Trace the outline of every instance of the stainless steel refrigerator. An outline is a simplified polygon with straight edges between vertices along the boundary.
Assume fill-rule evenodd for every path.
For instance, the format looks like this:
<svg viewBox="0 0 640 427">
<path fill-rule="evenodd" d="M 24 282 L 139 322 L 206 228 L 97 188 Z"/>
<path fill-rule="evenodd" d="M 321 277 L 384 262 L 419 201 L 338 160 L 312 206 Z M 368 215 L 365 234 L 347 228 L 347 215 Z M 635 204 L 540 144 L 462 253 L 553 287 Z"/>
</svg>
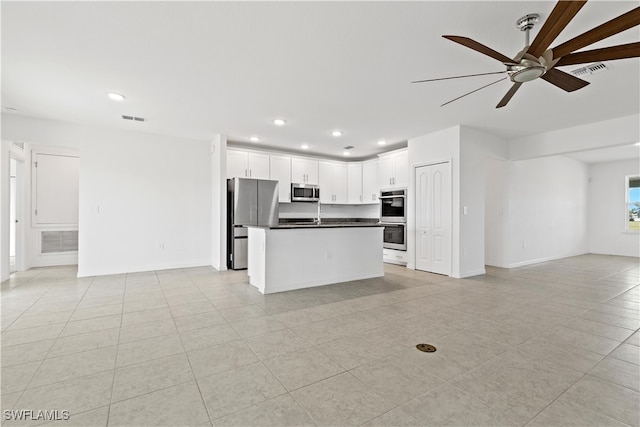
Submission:
<svg viewBox="0 0 640 427">
<path fill-rule="evenodd" d="M 268 227 L 277 225 L 279 221 L 279 211 L 278 198 L 279 194 L 278 181 L 240 178 L 228 179 L 227 206 L 227 268 L 238 270 L 247 268 L 248 248 L 247 225 Z"/>
</svg>

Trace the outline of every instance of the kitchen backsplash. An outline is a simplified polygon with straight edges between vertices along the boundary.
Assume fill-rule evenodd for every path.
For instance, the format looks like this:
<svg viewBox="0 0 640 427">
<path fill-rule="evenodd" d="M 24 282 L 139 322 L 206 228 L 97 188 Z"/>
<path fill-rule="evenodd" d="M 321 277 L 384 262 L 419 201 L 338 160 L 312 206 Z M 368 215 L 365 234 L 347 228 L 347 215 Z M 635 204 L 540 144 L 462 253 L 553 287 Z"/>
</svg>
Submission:
<svg viewBox="0 0 640 427">
<path fill-rule="evenodd" d="M 321 205 L 321 214 L 322 218 L 379 218 L 380 214 L 380 208 L 378 204 L 372 205 L 326 205 Z M 317 215 L 317 203 L 279 203 L 279 214 L 280 218 L 315 218 Z"/>
</svg>

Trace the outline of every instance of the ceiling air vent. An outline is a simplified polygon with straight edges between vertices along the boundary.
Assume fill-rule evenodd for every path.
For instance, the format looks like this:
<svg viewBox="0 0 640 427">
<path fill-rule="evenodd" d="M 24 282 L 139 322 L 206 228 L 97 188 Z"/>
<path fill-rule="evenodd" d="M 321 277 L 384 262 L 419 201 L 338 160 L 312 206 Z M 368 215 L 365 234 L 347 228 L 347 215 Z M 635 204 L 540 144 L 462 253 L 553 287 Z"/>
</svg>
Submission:
<svg viewBox="0 0 640 427">
<path fill-rule="evenodd" d="M 21 150 L 24 150 L 24 142 L 15 142 L 14 140 L 13 145 L 13 146 Z"/>
<path fill-rule="evenodd" d="M 608 70 L 610 67 L 602 62 L 598 62 L 576 69 L 572 70 L 570 73 L 577 77 L 581 77 L 590 75 L 604 71 Z"/>
<path fill-rule="evenodd" d="M 146 122 L 147 120 L 146 118 L 134 116 L 126 115 L 122 115 L 122 118 L 125 120 L 141 122 Z"/>
</svg>

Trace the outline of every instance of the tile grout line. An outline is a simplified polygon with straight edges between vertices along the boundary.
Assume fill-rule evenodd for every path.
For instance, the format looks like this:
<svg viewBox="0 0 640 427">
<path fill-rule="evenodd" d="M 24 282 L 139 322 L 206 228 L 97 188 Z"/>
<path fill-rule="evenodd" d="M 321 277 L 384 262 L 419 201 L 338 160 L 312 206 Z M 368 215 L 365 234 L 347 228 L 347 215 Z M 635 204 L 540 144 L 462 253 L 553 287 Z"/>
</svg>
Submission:
<svg viewBox="0 0 640 427">
<path fill-rule="evenodd" d="M 182 340 L 182 337 L 177 326 L 173 313 L 170 309 L 171 317 L 177 332 L 178 338 L 182 347 L 184 355 L 191 371 L 192 380 L 180 384 L 184 384 L 193 381 L 195 384 L 201 399 L 201 401 L 208 419 L 210 425 L 213 425 L 212 419 L 208 409 L 198 381 L 193 368 L 192 364 Z M 185 275 L 192 284 L 194 282 L 185 274 Z M 161 287 L 162 292 L 166 300 L 166 295 Z M 169 387 L 173 387 L 179 384 L 175 384 Z M 157 276 L 157 270 L 156 272 L 156 278 Z M 160 282 L 159 277 L 158 280 Z"/>
<path fill-rule="evenodd" d="M 128 274 L 126 274 L 124 279 L 124 283 L 121 301 L 122 301 L 122 306 L 120 316 L 120 325 L 118 333 L 118 337 L 116 345 L 116 355 L 114 361 L 111 390 L 109 398 L 108 408 L 107 413 L 106 426 L 108 426 L 111 414 L 111 406 L 113 402 L 113 395 L 115 388 L 115 381 L 117 369 L 118 356 L 120 352 L 120 340 L 122 332 L 124 313 Z"/>
<path fill-rule="evenodd" d="M 31 384 L 47 358 L 51 351 L 55 345 L 55 343 L 58 339 L 64 330 L 69 321 L 65 322 L 65 327 L 62 328 L 58 334 L 54 339 L 54 341 L 42 360 L 38 361 L 40 362 L 38 366 L 34 372 L 30 377 L 29 381 L 28 381 L 26 386 L 21 392 L 20 397 L 16 401 L 12 408 L 15 409 L 17 404 L 18 404 L 24 395 L 25 392 L 29 389 L 29 385 Z M 91 282 L 87 288 L 83 293 L 83 297 L 95 279 L 96 278 L 92 278 Z M 83 299 L 81 297 L 79 301 Z M 36 386 L 32 388 L 37 388 Z"/>
</svg>

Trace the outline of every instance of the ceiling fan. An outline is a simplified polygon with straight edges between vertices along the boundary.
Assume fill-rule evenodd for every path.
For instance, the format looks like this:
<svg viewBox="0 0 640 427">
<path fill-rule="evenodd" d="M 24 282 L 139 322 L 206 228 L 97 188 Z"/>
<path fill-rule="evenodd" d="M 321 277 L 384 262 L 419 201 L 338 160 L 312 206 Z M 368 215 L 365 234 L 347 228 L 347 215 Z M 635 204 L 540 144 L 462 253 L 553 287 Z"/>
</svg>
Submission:
<svg viewBox="0 0 640 427">
<path fill-rule="evenodd" d="M 518 28 L 525 33 L 525 47 L 513 59 L 467 37 L 447 35 L 443 37 L 500 61 L 506 66 L 506 70 L 502 71 L 458 76 L 415 81 L 411 83 L 417 83 L 486 75 L 506 73 L 513 84 L 495 108 L 505 107 L 523 83 L 540 78 L 568 92 L 574 91 L 584 87 L 590 83 L 558 69 L 555 67 L 602 61 L 640 57 L 640 42 L 578 52 L 576 51 L 611 36 L 640 25 L 640 6 L 553 48 L 548 48 L 551 44 L 585 4 L 587 0 L 577 1 L 560 0 L 556 5 L 531 44 L 529 44 L 529 31 L 540 18 L 537 14 L 526 15 L 517 21 Z M 505 77 L 444 103 L 442 106 L 506 79 Z"/>
</svg>

